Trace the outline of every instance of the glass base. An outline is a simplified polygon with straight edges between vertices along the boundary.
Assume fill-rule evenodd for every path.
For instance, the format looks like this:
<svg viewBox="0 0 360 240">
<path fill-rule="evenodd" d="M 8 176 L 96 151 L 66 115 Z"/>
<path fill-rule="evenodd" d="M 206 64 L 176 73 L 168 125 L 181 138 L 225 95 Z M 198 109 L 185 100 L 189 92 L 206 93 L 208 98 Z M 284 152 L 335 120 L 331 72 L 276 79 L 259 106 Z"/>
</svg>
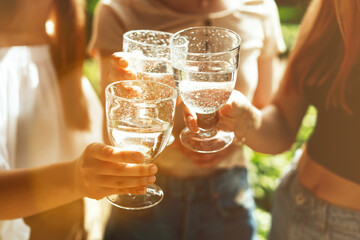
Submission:
<svg viewBox="0 0 360 240">
<path fill-rule="evenodd" d="M 190 149 L 196 152 L 203 153 L 211 153 L 218 152 L 224 149 L 230 145 L 233 141 L 234 137 L 234 133 L 232 132 L 226 132 L 218 129 L 215 135 L 207 137 L 203 137 L 197 133 L 195 133 L 191 132 L 187 127 L 185 128 L 184 128 L 180 134 L 180 140 L 183 145 L 189 149 Z"/>
<path fill-rule="evenodd" d="M 163 198 L 164 194 L 162 190 L 158 185 L 152 184 L 153 185 L 146 186 L 147 190 L 146 194 L 142 195 L 123 194 L 117 195 L 112 195 L 107 197 L 107 200 L 113 205 L 119 208 L 125 209 L 128 210 L 137 210 L 146 209 L 154 206 L 161 202 Z"/>
</svg>

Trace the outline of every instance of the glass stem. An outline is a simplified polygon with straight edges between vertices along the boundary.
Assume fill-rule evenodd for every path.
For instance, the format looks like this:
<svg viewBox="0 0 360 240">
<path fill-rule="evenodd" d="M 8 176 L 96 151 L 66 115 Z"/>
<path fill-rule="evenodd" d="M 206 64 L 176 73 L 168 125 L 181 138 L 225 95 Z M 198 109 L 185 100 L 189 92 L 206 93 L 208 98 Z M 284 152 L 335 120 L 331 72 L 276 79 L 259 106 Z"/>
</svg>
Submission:
<svg viewBox="0 0 360 240">
<path fill-rule="evenodd" d="M 203 114 L 197 113 L 197 124 L 199 128 L 199 134 L 203 136 L 208 138 L 209 137 L 215 136 L 217 132 L 216 127 L 216 125 L 218 121 L 218 116 L 216 112 L 208 114 Z"/>
</svg>

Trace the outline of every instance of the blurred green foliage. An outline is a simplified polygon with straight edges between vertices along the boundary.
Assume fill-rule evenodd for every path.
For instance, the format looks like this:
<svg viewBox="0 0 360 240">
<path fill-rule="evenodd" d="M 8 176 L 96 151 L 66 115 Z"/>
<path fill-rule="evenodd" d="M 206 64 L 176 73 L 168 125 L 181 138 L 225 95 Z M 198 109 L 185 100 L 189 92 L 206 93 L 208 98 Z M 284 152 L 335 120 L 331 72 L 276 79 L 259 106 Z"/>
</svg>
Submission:
<svg viewBox="0 0 360 240">
<path fill-rule="evenodd" d="M 299 27 L 299 25 L 297 24 L 287 23 L 283 23 L 281 26 L 283 36 L 286 46 L 286 51 L 280 55 L 281 58 L 285 58 L 288 56 L 291 49 L 295 42 L 297 35 Z"/>
<path fill-rule="evenodd" d="M 85 60 L 85 62 L 83 70 L 84 76 L 89 80 L 95 91 L 99 96 L 100 91 L 99 80 L 99 70 L 97 65 L 94 59 L 90 58 L 89 58 Z"/>
<path fill-rule="evenodd" d="M 268 233 L 270 229 L 271 223 L 271 216 L 269 212 L 265 211 L 260 208 L 257 208 L 254 212 L 255 219 L 257 220 L 257 225 L 258 229 L 257 230 L 257 240 L 266 240 L 267 238 Z"/>
<path fill-rule="evenodd" d="M 86 0 L 86 11 L 89 13 L 93 14 L 97 3 L 99 0 Z"/>
<path fill-rule="evenodd" d="M 298 5 L 286 6 L 278 6 L 279 15 L 280 17 L 280 21 L 283 23 L 289 23 L 298 24 L 301 20 L 305 10 L 305 6 L 304 5 L 296 4 Z"/>
<path fill-rule="evenodd" d="M 87 43 L 90 39 L 93 19 L 95 8 L 99 0 L 86 0 L 86 6 L 85 10 L 86 18 L 86 35 Z"/>
<path fill-rule="evenodd" d="M 278 6 L 279 14 L 281 25 L 283 35 L 284 39 L 287 49 L 280 57 L 287 57 L 295 42 L 296 37 L 298 32 L 299 24 L 305 11 L 307 5 L 307 1 L 301 1 L 303 2 L 291 5 L 282 5 Z"/>
</svg>

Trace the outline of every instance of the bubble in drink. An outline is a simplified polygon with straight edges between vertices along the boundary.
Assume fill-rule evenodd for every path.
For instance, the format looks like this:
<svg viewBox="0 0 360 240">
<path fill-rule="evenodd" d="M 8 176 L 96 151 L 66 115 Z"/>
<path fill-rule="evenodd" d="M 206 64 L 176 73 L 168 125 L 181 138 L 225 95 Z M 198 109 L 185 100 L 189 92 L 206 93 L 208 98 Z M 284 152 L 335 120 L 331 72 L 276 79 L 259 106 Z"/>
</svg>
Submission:
<svg viewBox="0 0 360 240">
<path fill-rule="evenodd" d="M 170 86 L 175 87 L 174 84 L 174 78 L 172 73 L 155 73 L 141 72 L 137 72 L 137 79 L 140 80 L 149 80 L 158 82 L 166 84 Z"/>
<path fill-rule="evenodd" d="M 206 114 L 215 112 L 225 104 L 229 98 L 231 94 L 231 90 L 221 89 L 204 89 L 200 90 L 190 91 L 183 90 L 181 94 L 183 100 L 186 106 L 190 109 L 197 113 L 201 113 Z"/>
<path fill-rule="evenodd" d="M 128 121 L 112 120 L 108 120 L 108 131 L 110 140 L 113 145 L 123 150 L 130 151 L 137 151 L 143 153 L 145 156 L 145 162 L 150 162 L 155 159 L 158 155 L 165 147 L 171 134 L 172 127 L 168 122 L 164 122 L 158 119 L 148 119 L 145 118 L 141 119 L 136 119 L 138 120 L 130 119 Z"/>
<path fill-rule="evenodd" d="M 227 62 L 201 62 L 199 63 L 195 62 L 189 64 L 183 69 L 178 69 L 174 66 L 174 74 L 175 84 L 179 94 L 186 106 L 193 111 L 197 113 L 207 114 L 215 112 L 224 105 L 230 96 L 235 84 L 236 73 L 236 69 L 229 68 Z"/>
</svg>

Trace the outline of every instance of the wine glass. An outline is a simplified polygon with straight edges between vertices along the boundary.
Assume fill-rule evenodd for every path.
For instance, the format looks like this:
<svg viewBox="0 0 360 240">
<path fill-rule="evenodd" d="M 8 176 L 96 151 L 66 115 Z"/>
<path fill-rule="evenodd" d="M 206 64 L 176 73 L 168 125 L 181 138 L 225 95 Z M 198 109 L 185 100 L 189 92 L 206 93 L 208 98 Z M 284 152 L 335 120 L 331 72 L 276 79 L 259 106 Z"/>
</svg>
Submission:
<svg viewBox="0 0 360 240">
<path fill-rule="evenodd" d="M 181 98 L 185 105 L 191 112 L 196 113 L 199 131 L 195 133 L 191 132 L 186 126 L 180 134 L 180 140 L 184 146 L 194 151 L 202 153 L 211 153 L 221 151 L 230 145 L 234 138 L 234 133 L 220 130 L 216 128 L 217 120 L 216 111 L 222 107 L 228 100 L 235 86 L 236 76 L 239 60 L 239 54 L 241 39 L 239 35 L 232 31 L 224 28 L 209 26 L 203 27 L 194 27 L 185 29 L 173 34 L 170 40 L 171 60 L 174 71 L 174 78 L 176 87 Z"/>
<path fill-rule="evenodd" d="M 137 73 L 137 79 L 146 80 L 150 80 L 164 83 L 174 87 L 173 69 L 171 65 L 169 42 L 172 34 L 167 32 L 151 30 L 130 30 L 132 31 L 125 32 L 123 36 L 123 52 L 128 53 L 126 56 L 130 65 L 127 67 Z M 173 142 L 175 138 L 172 134 L 167 145 L 169 145 Z"/>
<path fill-rule="evenodd" d="M 151 163 L 160 154 L 165 147 L 170 137 L 174 121 L 175 109 L 177 94 L 174 88 L 162 83 L 150 81 L 138 80 L 125 80 L 112 83 L 105 89 L 106 99 L 106 112 L 108 133 L 111 143 L 120 149 L 140 152 L 145 155 L 144 163 Z M 164 194 L 159 186 L 152 184 L 147 187 L 146 194 L 142 195 L 122 194 L 109 196 L 108 199 L 113 205 L 120 208 L 133 210 L 149 208 L 159 203 L 162 199 Z"/>
</svg>

